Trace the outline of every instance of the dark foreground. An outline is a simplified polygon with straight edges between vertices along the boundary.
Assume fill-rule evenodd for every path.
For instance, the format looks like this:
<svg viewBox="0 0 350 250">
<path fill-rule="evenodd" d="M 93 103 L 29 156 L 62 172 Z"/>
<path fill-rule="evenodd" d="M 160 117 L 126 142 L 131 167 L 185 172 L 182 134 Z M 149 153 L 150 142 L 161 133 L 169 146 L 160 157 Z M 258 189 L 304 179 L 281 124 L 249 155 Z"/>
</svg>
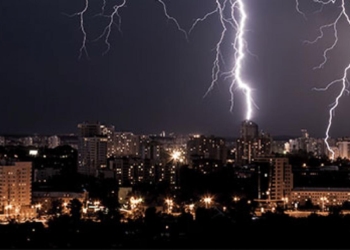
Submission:
<svg viewBox="0 0 350 250">
<path fill-rule="evenodd" d="M 293 218 L 283 214 L 269 214 L 254 220 L 249 215 L 229 216 L 215 213 L 215 211 L 205 210 L 197 212 L 196 221 L 190 214 L 184 213 L 176 218 L 168 215 L 150 214 L 143 218 L 125 223 L 120 223 L 120 219 L 110 219 L 99 222 L 76 220 L 69 216 L 62 216 L 49 222 L 50 227 L 46 228 L 40 223 L 29 222 L 20 224 L 13 223 L 0 226 L 1 248 L 62 248 L 106 249 L 117 248 L 144 248 L 185 248 L 189 249 L 234 248 L 269 248 L 287 249 L 294 248 L 323 249 L 327 248 L 338 249 L 349 249 L 350 245 L 348 238 L 350 234 L 350 216 L 336 215 L 323 216 L 312 215 L 307 218 Z"/>
</svg>

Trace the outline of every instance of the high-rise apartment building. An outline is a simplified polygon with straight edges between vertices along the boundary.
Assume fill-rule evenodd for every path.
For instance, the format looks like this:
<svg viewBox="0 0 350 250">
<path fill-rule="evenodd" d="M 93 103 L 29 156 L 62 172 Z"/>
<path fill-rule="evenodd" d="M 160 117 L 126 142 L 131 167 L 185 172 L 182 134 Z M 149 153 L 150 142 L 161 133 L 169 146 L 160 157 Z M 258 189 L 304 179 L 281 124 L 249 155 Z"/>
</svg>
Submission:
<svg viewBox="0 0 350 250">
<path fill-rule="evenodd" d="M 290 139 L 285 145 L 285 151 L 289 153 L 296 153 L 300 150 L 305 151 L 309 153 L 311 152 L 316 157 L 321 157 L 328 154 L 329 153 L 325 143 L 323 139 L 310 137 L 306 129 L 302 129 L 301 132 L 302 136 L 294 139 Z M 335 141 L 332 140 L 334 139 L 329 139 L 328 141 L 331 146 L 335 146 Z"/>
<path fill-rule="evenodd" d="M 59 146 L 60 146 L 60 138 L 56 135 L 48 137 L 48 147 L 51 148 L 55 148 Z"/>
<path fill-rule="evenodd" d="M 12 214 L 19 214 L 23 210 L 31 205 L 31 189 L 32 181 L 31 177 L 32 173 L 32 162 L 8 162 L 2 161 L 0 164 L 0 205 L 1 213 Z"/>
<path fill-rule="evenodd" d="M 339 155 L 340 158 L 344 158 L 349 159 L 350 157 L 350 138 L 343 138 L 338 140 L 337 144 Z"/>
<path fill-rule="evenodd" d="M 211 136 L 209 137 L 202 135 L 191 135 L 187 143 L 187 156 L 189 164 L 192 165 L 194 160 L 199 159 L 206 159 L 215 160 L 221 163 L 221 164 L 225 164 L 227 159 L 227 149 L 225 140 L 223 138 Z"/>
<path fill-rule="evenodd" d="M 240 137 L 237 141 L 236 146 L 236 164 L 239 165 L 250 164 L 255 159 L 253 158 L 269 156 L 271 153 L 271 148 L 272 140 L 269 134 L 263 132 L 259 133 L 258 125 L 250 120 L 244 120 L 241 125 Z"/>
<path fill-rule="evenodd" d="M 101 134 L 107 138 L 107 158 L 111 157 L 116 155 L 115 138 L 115 127 L 112 125 L 101 125 Z"/>
<path fill-rule="evenodd" d="M 78 138 L 78 172 L 85 175 L 97 176 L 99 169 L 106 168 L 107 164 L 107 153 L 108 137 L 102 133 L 104 126 L 99 123 L 83 123 L 78 125 L 78 131 L 79 129 Z"/>
<path fill-rule="evenodd" d="M 81 137 L 92 137 L 101 135 L 101 126 L 100 122 L 91 123 L 87 122 L 83 122 L 85 123 L 78 124 L 78 136 Z"/>
<path fill-rule="evenodd" d="M 116 132 L 115 135 L 115 146 L 116 156 L 139 156 L 140 146 L 140 137 L 130 132 Z"/>
<path fill-rule="evenodd" d="M 144 159 L 137 157 L 119 157 L 109 161 L 111 170 L 115 171 L 115 178 L 121 187 L 126 187 L 135 185 L 140 183 L 151 184 L 151 185 L 163 182 L 169 184 L 171 188 L 179 188 L 179 177 L 180 163 L 174 160 L 166 164 L 159 163 L 156 161 L 149 159 Z"/>
<path fill-rule="evenodd" d="M 258 126 L 257 124 L 249 120 L 244 120 L 241 125 L 241 138 L 247 141 L 250 140 L 252 140 L 258 137 L 259 133 Z"/>
<path fill-rule="evenodd" d="M 289 162 L 288 158 L 272 158 L 272 163 L 270 171 L 270 182 L 269 186 L 270 197 L 268 197 L 272 200 L 282 200 L 287 198 L 290 200 L 291 193 L 293 188 L 293 176 L 291 163 L 290 165 Z"/>
</svg>

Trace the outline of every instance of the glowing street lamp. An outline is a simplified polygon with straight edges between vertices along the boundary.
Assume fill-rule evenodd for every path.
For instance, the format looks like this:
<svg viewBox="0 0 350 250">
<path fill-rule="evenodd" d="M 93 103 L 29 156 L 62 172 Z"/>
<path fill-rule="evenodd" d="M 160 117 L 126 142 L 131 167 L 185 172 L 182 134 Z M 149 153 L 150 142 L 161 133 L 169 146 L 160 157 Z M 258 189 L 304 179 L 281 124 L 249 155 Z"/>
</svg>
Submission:
<svg viewBox="0 0 350 250">
<path fill-rule="evenodd" d="M 171 158 L 175 161 L 176 161 L 180 160 L 181 152 L 179 151 L 173 151 L 172 155 L 171 153 Z"/>
<path fill-rule="evenodd" d="M 288 204 L 288 197 L 282 197 L 282 200 L 284 204 L 284 209 L 286 209 L 286 204 Z"/>
<path fill-rule="evenodd" d="M 207 209 L 208 207 L 212 202 L 212 198 L 210 197 L 205 197 L 203 200 L 206 206 Z"/>
<path fill-rule="evenodd" d="M 325 202 L 329 202 L 328 201 L 327 197 L 321 197 L 320 199 L 322 203 L 322 211 L 326 210 L 325 209 Z"/>
<path fill-rule="evenodd" d="M 173 206 L 173 200 L 169 198 L 167 198 L 166 200 L 165 198 L 165 202 L 167 205 L 167 213 L 171 213 Z"/>
<path fill-rule="evenodd" d="M 142 198 L 139 198 L 135 199 L 134 197 L 131 197 L 130 200 L 131 209 L 133 209 L 137 207 L 137 205 L 141 203 L 142 202 Z"/>
<path fill-rule="evenodd" d="M 5 209 L 7 212 L 8 217 L 10 213 L 11 208 L 12 210 L 12 205 L 10 204 L 6 206 L 5 205 Z"/>
</svg>

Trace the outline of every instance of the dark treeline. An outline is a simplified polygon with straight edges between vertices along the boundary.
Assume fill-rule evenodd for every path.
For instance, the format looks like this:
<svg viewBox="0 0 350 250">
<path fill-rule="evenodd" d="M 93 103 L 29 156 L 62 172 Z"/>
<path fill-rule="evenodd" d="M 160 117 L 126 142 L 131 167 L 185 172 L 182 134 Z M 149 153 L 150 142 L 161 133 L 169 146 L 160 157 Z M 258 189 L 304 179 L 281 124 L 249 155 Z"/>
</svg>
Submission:
<svg viewBox="0 0 350 250">
<path fill-rule="evenodd" d="M 300 248 L 310 249 L 341 248 L 349 248 L 348 237 L 350 230 L 350 216 L 335 214 L 327 216 L 320 216 L 313 214 L 306 218 L 293 218 L 281 213 L 268 213 L 256 220 L 252 220 L 249 211 L 243 207 L 220 214 L 214 209 L 197 208 L 196 219 L 190 214 L 184 213 L 177 217 L 165 214 L 156 213 L 155 209 L 151 207 L 146 210 L 145 217 L 122 224 L 119 219 L 110 219 L 99 222 L 78 219 L 68 215 L 61 216 L 51 220 L 47 229 L 40 223 L 29 222 L 20 224 L 12 223 L 0 226 L 1 244 L 2 248 L 35 248 L 39 249 L 48 248 L 83 248 L 87 249 L 126 248 L 130 249 L 141 248 L 145 249 L 150 248 L 199 248 L 203 249 L 214 248 L 277 248 L 281 249 Z"/>
</svg>

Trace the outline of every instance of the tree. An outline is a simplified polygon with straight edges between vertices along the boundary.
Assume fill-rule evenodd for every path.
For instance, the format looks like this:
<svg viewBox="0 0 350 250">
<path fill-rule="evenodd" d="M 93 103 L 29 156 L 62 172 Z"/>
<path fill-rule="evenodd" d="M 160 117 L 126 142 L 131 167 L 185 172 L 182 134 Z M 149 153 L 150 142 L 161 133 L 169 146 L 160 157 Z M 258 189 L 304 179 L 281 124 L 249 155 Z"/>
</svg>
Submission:
<svg viewBox="0 0 350 250">
<path fill-rule="evenodd" d="M 51 202 L 51 208 L 49 210 L 49 214 L 54 215 L 61 214 L 63 209 L 62 204 L 63 206 L 63 200 L 61 199 L 56 199 Z"/>
<path fill-rule="evenodd" d="M 102 200 L 102 204 L 108 209 L 107 218 L 115 221 L 120 222 L 121 215 L 120 214 L 119 209 L 119 205 L 118 198 L 115 196 L 108 196 L 110 197 L 106 197 Z M 100 216 L 100 218 L 104 218 L 104 216 Z"/>
<path fill-rule="evenodd" d="M 329 216 L 340 216 L 341 214 L 341 206 L 331 206 L 329 209 Z"/>
<path fill-rule="evenodd" d="M 71 200 L 68 206 L 70 209 L 70 213 L 73 219 L 75 220 L 79 220 L 81 218 L 82 208 L 83 205 L 82 204 L 78 199 L 75 198 Z"/>
<path fill-rule="evenodd" d="M 145 212 L 144 223 L 145 221 L 146 230 L 146 234 L 150 236 L 154 236 L 156 233 L 160 231 L 161 227 L 161 219 L 158 213 L 157 212 L 155 207 L 148 207 Z"/>
<path fill-rule="evenodd" d="M 350 210 L 350 202 L 349 201 L 345 201 L 344 203 L 343 201 L 342 208 L 344 210 Z"/>
<path fill-rule="evenodd" d="M 306 210 L 307 209 L 313 209 L 314 208 L 314 204 L 312 203 L 311 199 L 307 199 L 304 206 Z"/>
</svg>

